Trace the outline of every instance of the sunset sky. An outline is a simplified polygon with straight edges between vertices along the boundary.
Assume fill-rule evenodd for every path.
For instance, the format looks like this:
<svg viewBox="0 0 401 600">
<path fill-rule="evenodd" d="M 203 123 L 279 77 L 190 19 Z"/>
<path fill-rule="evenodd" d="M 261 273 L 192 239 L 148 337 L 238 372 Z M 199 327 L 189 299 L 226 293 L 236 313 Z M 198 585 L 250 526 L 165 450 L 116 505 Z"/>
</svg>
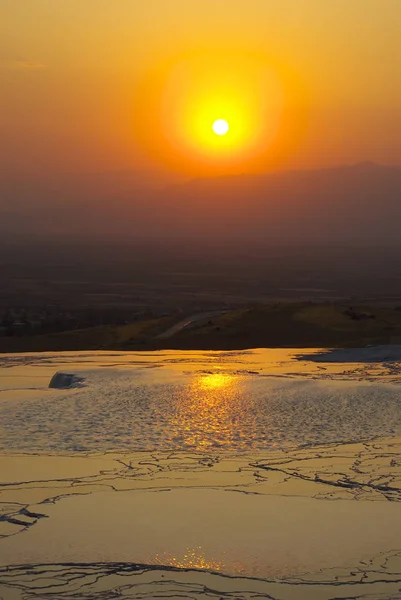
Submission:
<svg viewBox="0 0 401 600">
<path fill-rule="evenodd" d="M 228 173 L 259 172 L 291 168 L 310 168 L 371 160 L 384 164 L 401 164 L 401 2 L 397 0 L 14 0 L 0 0 L 0 163 L 4 173 L 96 172 L 100 170 L 133 170 L 143 173 L 200 176 Z M 217 136 L 211 127 L 216 119 L 225 119 L 230 127 L 227 135 Z"/>
</svg>

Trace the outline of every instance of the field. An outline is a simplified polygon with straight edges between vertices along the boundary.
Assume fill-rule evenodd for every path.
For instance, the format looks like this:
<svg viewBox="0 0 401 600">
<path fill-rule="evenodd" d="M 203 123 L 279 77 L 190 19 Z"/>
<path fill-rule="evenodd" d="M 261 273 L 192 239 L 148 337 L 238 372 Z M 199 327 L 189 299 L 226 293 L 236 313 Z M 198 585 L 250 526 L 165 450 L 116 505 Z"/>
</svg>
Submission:
<svg viewBox="0 0 401 600">
<path fill-rule="evenodd" d="M 401 310 L 387 307 L 322 303 L 291 303 L 287 302 L 229 310 L 217 316 L 200 318 L 166 338 L 158 337 L 180 319 L 174 315 L 137 321 L 133 323 L 119 326 L 101 326 L 49 334 L 0 338 L 0 352 L 17 352 L 108 349 L 118 350 L 196 349 L 229 350 L 264 347 L 356 347 L 372 344 L 386 344 L 401 343 Z"/>
<path fill-rule="evenodd" d="M 0 255 L 0 352 L 96 349 L 235 349 L 249 347 L 295 346 L 356 346 L 374 343 L 392 343 L 401 340 L 401 303 L 400 250 L 393 248 L 367 248 L 251 247 L 205 244 L 199 248 L 178 243 L 174 246 L 161 243 L 108 245 L 99 243 L 90 246 L 50 243 L 3 245 Z M 158 337 L 173 325 L 193 316 L 220 311 L 220 316 L 201 319 L 163 339 Z"/>
</svg>

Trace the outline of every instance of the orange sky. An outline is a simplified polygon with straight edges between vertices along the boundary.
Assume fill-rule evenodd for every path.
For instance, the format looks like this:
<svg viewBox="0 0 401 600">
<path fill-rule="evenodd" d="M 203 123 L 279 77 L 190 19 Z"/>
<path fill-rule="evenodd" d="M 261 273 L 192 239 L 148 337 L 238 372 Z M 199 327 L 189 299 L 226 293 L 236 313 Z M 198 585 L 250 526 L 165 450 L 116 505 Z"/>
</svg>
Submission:
<svg viewBox="0 0 401 600">
<path fill-rule="evenodd" d="M 70 0 L 63 2 L 52 0 L 0 0 L 0 162 L 5 171 L 21 172 L 95 171 L 99 169 L 131 169 L 193 176 L 262 171 L 286 168 L 308 168 L 369 160 L 387 164 L 401 164 L 401 2 L 397 0 L 151 0 Z M 226 118 L 230 124 L 229 135 L 219 139 L 210 129 L 216 118 Z"/>
</svg>

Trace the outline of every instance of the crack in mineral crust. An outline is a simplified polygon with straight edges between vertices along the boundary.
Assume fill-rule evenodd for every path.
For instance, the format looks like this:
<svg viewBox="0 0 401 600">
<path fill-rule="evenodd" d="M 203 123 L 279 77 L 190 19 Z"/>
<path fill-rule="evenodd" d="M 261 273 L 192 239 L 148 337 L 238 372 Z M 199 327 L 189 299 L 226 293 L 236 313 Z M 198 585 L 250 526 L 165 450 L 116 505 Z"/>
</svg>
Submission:
<svg viewBox="0 0 401 600">
<path fill-rule="evenodd" d="M 0 569 L 0 597 L 4 600 L 11 598 L 22 600 L 71 600 L 75 599 L 84 600 L 125 598 L 141 600 L 153 598 L 199 598 L 248 600 L 260 598 L 275 600 L 291 600 L 311 598 L 322 600 L 359 599 L 382 600 L 401 597 L 401 552 L 389 552 L 378 556 L 367 562 L 361 562 L 358 568 L 351 571 L 344 569 L 330 569 L 320 572 L 314 577 L 304 577 L 268 580 L 251 577 L 226 575 L 210 571 L 130 563 L 77 563 L 34 565 L 21 565 Z"/>
<path fill-rule="evenodd" d="M 94 494 L 102 490 L 152 490 L 156 492 L 186 487 L 221 489 L 246 494 L 302 495 L 340 501 L 345 498 L 355 500 L 400 501 L 400 490 L 396 483 L 400 481 L 399 453 L 400 443 L 395 441 L 376 441 L 358 445 L 346 445 L 272 453 L 255 461 L 242 457 L 196 456 L 172 453 L 114 457 L 115 469 L 80 478 L 70 478 L 15 484 L 2 487 L 2 494 L 27 494 L 26 503 L 2 503 L 3 519 L 14 531 L 8 535 L 16 535 L 26 531 L 45 516 L 36 508 L 30 508 L 29 493 L 41 494 L 43 498 L 33 506 L 56 502 L 71 495 Z M 376 557 L 349 571 L 345 569 L 331 569 L 292 578 L 270 580 L 187 569 L 181 569 L 166 565 L 138 565 L 126 563 L 108 563 L 10 566 L 0 569 L 0 599 L 6 600 L 113 600 L 117 598 L 141 600 L 153 598 L 198 598 L 247 600 L 266 598 L 274 600 L 334 599 L 377 600 L 401 597 L 401 551 L 395 550 Z M 285 489 L 300 478 L 308 486 L 302 490 Z M 387 484 L 374 485 L 379 478 Z M 55 495 L 54 486 L 63 486 Z"/>
<path fill-rule="evenodd" d="M 131 455 L 106 455 L 105 460 L 114 462 L 114 469 L 97 467 L 97 472 L 85 476 L 23 481 L 2 485 L 0 494 L 2 514 L 0 525 L 5 522 L 13 530 L 3 535 L 16 535 L 26 531 L 46 516 L 38 508 L 70 496 L 94 494 L 106 489 L 111 491 L 144 490 L 158 492 L 180 488 L 206 488 L 233 491 L 243 494 L 295 496 L 339 501 L 343 499 L 399 502 L 401 497 L 401 440 L 390 439 L 354 444 L 344 444 L 257 454 L 258 458 L 178 453 L 142 453 Z M 123 563 L 90 563 L 9 566 L 0 569 L 0 599 L 5 600 L 84 600 L 125 598 L 141 600 L 153 598 L 199 598 L 248 600 L 262 598 L 277 600 L 332 600 L 336 599 L 375 600 L 401 597 L 401 550 L 395 549 L 362 562 L 354 569 L 326 569 L 317 573 L 281 579 L 265 579 L 169 566 Z M 294 482 L 301 482 L 304 486 L 294 488 Z M 36 456 L 38 462 L 44 457 Z"/>
<path fill-rule="evenodd" d="M 401 501 L 401 440 L 391 439 L 367 442 L 359 444 L 344 444 L 276 452 L 258 453 L 257 457 L 208 455 L 167 452 L 138 453 L 133 455 L 104 455 L 108 467 L 85 476 L 6 482 L 0 485 L 0 535 L 4 537 L 25 531 L 47 516 L 38 507 L 72 495 L 92 494 L 100 491 L 157 490 L 192 487 L 223 489 L 248 494 L 298 495 L 320 499 L 384 500 L 394 502 Z M 293 483 L 300 480 L 308 484 L 307 488 L 295 489 Z M 1 530 L 2 523 L 8 525 L 6 532 Z M 103 459 L 97 455 L 97 468 Z M 92 458 L 89 454 L 87 460 L 90 465 Z M 44 457 L 36 456 L 38 463 Z"/>
<path fill-rule="evenodd" d="M 88 472 L 68 472 L 64 475 L 39 476 L 35 468 L 47 455 L 29 453 L 32 469 L 0 483 L 0 535 L 5 538 L 31 532 L 35 532 L 45 525 L 46 506 L 70 498 L 107 491 L 111 494 L 127 491 L 151 491 L 156 493 L 188 488 L 218 490 L 246 495 L 303 497 L 326 501 L 373 501 L 398 503 L 401 498 L 401 441 L 395 438 L 353 443 L 343 443 L 283 450 L 256 451 L 238 456 L 223 449 L 209 448 L 205 453 L 182 449 L 171 451 L 118 452 L 101 454 L 79 453 L 90 467 Z M 206 569 L 181 568 L 167 564 L 138 564 L 127 562 L 101 562 L 16 565 L 0 568 L 0 600 L 65 600 L 173 598 L 249 599 L 266 598 L 277 600 L 401 599 L 401 549 L 393 549 L 363 561 L 353 568 L 335 568 L 289 577 L 271 579 L 227 574 Z M 224 373 L 259 381 L 263 378 L 364 382 L 400 384 L 401 380 L 401 363 L 387 361 L 354 365 L 323 366 L 300 361 L 296 363 L 283 359 L 268 369 L 258 362 L 251 365 L 257 353 L 206 353 L 190 359 L 193 365 L 187 374 L 205 376 L 212 356 Z M 157 362 L 126 358 L 117 353 L 103 354 L 101 359 L 114 361 L 103 366 L 152 368 L 175 364 L 185 366 L 188 358 L 173 358 L 167 353 L 158 355 Z M 44 357 L 1 357 L 0 367 L 53 365 L 59 369 L 59 361 L 76 364 L 77 356 L 55 355 Z M 90 369 L 93 363 L 93 353 L 80 353 L 79 362 Z M 4 456 L 5 464 L 21 455 Z M 237 365 L 242 362 L 245 368 L 232 367 L 233 356 Z M 74 460 L 76 454 L 65 458 Z"/>
</svg>

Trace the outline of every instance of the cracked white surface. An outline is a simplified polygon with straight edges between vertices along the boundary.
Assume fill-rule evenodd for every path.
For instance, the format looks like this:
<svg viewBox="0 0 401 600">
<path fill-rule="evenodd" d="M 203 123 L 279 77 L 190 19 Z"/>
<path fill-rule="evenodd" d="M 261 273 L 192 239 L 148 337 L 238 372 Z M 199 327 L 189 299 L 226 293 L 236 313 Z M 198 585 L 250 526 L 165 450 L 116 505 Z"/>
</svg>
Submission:
<svg viewBox="0 0 401 600">
<path fill-rule="evenodd" d="M 273 598 L 277 600 L 356 598 L 401 598 L 401 462 L 399 373 L 398 362 L 326 363 L 293 359 L 298 350 L 231 353 L 74 354 L 1 357 L 3 427 L 5 452 L 0 456 L 0 596 L 4 600 L 122 598 Z M 85 387 L 78 390 L 49 391 L 46 386 L 56 369 L 85 375 Z M 85 419 L 97 409 L 104 412 L 103 430 L 94 435 Z M 38 414 L 45 429 L 32 436 L 31 426 Z M 121 446 L 116 441 L 127 427 L 132 428 Z M 64 445 L 59 441 L 68 429 L 71 440 Z M 50 427 L 65 416 L 59 429 Z M 92 435 L 95 443 L 82 442 Z M 21 410 L 21 424 L 15 416 Z M 267 427 L 270 436 L 261 437 Z"/>
</svg>

